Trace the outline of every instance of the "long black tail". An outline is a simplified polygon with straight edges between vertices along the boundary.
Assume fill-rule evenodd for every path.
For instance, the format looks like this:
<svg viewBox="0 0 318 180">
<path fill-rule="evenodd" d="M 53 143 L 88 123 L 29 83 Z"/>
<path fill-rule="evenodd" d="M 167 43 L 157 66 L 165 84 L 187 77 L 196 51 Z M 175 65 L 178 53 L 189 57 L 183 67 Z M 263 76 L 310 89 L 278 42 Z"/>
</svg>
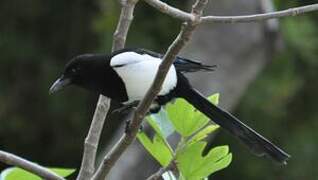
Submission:
<svg viewBox="0 0 318 180">
<path fill-rule="evenodd" d="M 272 159 L 280 163 L 285 164 L 290 156 L 278 147 L 249 127 L 243 123 L 238 119 L 229 113 L 216 106 L 211 103 L 202 95 L 197 91 L 188 86 L 187 88 L 183 87 L 182 90 L 178 90 L 178 96 L 183 98 L 186 100 L 196 108 L 210 118 L 217 124 L 226 130 L 231 134 L 236 137 L 249 147 L 252 152 L 259 156 L 267 156 Z"/>
</svg>

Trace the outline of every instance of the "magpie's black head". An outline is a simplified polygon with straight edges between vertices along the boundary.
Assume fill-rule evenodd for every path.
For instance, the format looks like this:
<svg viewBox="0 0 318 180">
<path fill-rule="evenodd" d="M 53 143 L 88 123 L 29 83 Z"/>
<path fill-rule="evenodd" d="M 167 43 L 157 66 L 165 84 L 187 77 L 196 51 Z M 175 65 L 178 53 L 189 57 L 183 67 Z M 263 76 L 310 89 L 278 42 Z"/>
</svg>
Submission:
<svg viewBox="0 0 318 180">
<path fill-rule="evenodd" d="M 80 55 L 75 57 L 68 63 L 66 65 L 62 74 L 54 83 L 51 87 L 50 89 L 50 93 L 54 93 L 62 89 L 67 86 L 72 85 L 76 85 L 87 89 L 96 90 L 98 89 L 97 85 L 100 78 L 103 77 L 103 74 L 105 70 L 104 68 L 106 67 L 107 57 L 104 55 L 88 54 L 84 54 L 86 55 Z"/>
</svg>

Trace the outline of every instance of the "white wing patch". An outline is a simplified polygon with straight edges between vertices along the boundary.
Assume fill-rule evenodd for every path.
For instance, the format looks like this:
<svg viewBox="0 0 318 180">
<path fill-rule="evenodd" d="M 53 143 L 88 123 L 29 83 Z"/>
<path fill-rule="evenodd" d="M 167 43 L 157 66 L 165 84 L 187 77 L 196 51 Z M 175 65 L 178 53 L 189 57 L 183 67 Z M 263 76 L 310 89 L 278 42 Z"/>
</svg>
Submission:
<svg viewBox="0 0 318 180">
<path fill-rule="evenodd" d="M 113 67 L 120 66 L 124 66 L 130 64 L 139 62 L 144 60 L 142 56 L 144 56 L 139 54 L 138 54 L 134 52 L 126 52 L 115 55 L 112 59 L 111 58 L 110 65 Z"/>
<path fill-rule="evenodd" d="M 142 55 L 134 52 L 127 52 L 116 55 L 112 58 L 110 64 L 122 79 L 124 81 L 126 88 L 129 100 L 129 102 L 140 100 L 144 97 L 147 91 L 150 87 L 155 77 L 157 71 L 162 60 L 160 58 L 156 58 L 146 54 Z M 177 77 L 175 67 L 171 66 L 166 77 L 159 95 L 164 95 L 169 93 L 176 86 L 177 82 Z"/>
</svg>

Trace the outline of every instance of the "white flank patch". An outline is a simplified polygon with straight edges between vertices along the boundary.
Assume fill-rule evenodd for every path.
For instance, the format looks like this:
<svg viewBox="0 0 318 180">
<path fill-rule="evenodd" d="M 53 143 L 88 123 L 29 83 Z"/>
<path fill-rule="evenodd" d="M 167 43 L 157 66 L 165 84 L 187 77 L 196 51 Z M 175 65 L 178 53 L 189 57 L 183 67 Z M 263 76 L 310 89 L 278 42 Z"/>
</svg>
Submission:
<svg viewBox="0 0 318 180">
<path fill-rule="evenodd" d="M 125 83 L 128 96 L 130 102 L 137 100 L 141 100 L 145 95 L 147 91 L 150 87 L 154 79 L 159 66 L 162 61 L 160 58 L 156 58 L 146 54 L 141 55 L 137 53 L 133 52 L 125 52 L 112 57 L 110 64 L 122 79 Z M 175 67 L 171 66 L 166 77 L 159 95 L 163 95 L 167 94 L 175 87 L 177 83 L 177 79 Z M 122 66 L 120 67 L 113 67 L 115 66 Z"/>
</svg>

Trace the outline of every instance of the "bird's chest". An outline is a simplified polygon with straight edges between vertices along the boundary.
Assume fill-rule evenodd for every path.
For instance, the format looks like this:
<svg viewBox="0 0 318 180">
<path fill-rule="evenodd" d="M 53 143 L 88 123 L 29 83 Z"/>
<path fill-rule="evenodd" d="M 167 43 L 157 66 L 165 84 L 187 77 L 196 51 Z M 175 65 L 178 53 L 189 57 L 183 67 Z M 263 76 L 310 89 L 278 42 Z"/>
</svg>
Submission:
<svg viewBox="0 0 318 180">
<path fill-rule="evenodd" d="M 124 83 L 128 97 L 128 102 L 136 101 L 137 100 L 141 100 L 145 95 L 148 90 L 151 86 L 161 61 L 157 60 L 153 61 L 149 60 L 150 61 L 142 61 L 129 64 L 117 67 L 114 67 L 114 69 L 117 73 Z M 167 94 L 174 89 L 177 83 L 176 71 L 174 67 L 171 67 L 168 72 L 167 76 L 158 95 L 163 96 Z"/>
</svg>

